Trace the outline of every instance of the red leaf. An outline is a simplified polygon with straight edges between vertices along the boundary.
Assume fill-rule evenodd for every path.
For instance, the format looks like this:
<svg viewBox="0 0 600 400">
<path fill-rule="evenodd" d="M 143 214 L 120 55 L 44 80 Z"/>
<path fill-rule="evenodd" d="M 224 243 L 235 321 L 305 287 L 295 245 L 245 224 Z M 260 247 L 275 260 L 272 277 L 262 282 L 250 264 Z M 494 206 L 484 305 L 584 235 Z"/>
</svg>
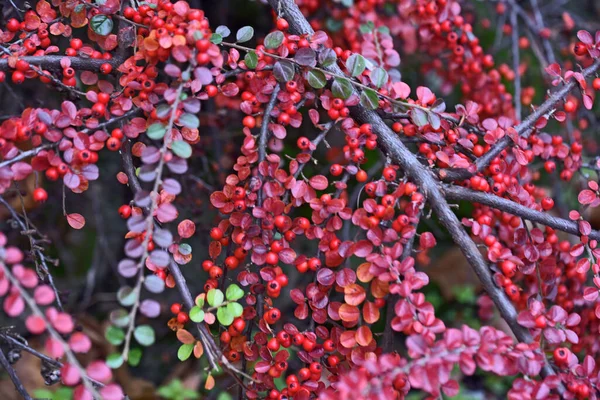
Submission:
<svg viewBox="0 0 600 400">
<path fill-rule="evenodd" d="M 588 189 L 585 189 L 580 192 L 578 196 L 578 201 L 583 205 L 591 204 L 596 198 L 596 194 L 592 191 Z"/>
<path fill-rule="evenodd" d="M 178 224 L 178 234 L 183 238 L 189 238 L 194 235 L 196 227 L 194 223 L 190 220 L 189 219 L 185 219 Z"/>
<path fill-rule="evenodd" d="M 325 190 L 328 186 L 328 181 L 326 177 L 322 175 L 317 175 L 310 178 L 309 183 L 315 190 Z"/>
<path fill-rule="evenodd" d="M 68 224 L 74 229 L 82 229 L 85 225 L 85 219 L 81 214 L 75 213 L 71 213 L 66 216 Z"/>
</svg>

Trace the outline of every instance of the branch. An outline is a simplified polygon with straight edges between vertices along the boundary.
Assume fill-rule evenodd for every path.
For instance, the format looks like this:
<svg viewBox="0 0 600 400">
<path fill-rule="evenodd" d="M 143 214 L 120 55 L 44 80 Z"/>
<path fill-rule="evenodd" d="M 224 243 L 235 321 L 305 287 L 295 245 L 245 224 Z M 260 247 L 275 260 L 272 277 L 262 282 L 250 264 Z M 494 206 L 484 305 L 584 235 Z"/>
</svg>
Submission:
<svg viewBox="0 0 600 400">
<path fill-rule="evenodd" d="M 513 8 L 511 11 L 510 20 L 512 28 L 512 54 L 513 68 L 515 76 L 514 81 L 514 104 L 516 121 L 520 121 L 522 113 L 521 94 L 521 87 L 520 64 L 519 35 L 517 16 L 517 11 Z"/>
<path fill-rule="evenodd" d="M 263 114 L 263 119 L 261 127 L 260 132 L 258 147 L 259 155 L 257 165 L 260 170 L 260 164 L 264 161 L 266 157 L 267 145 L 269 135 L 269 131 L 268 127 L 270 120 L 270 115 L 274 108 L 276 103 L 278 94 L 280 91 L 280 84 L 276 84 Z M 263 196 L 262 185 L 260 190 L 259 188 L 257 199 L 257 204 L 259 207 L 262 206 Z"/>
<path fill-rule="evenodd" d="M 29 353 L 43 361 L 53 366 L 57 369 L 61 369 L 64 365 L 63 363 L 42 353 L 41 353 L 27 345 L 7 334 L 0 333 L 0 338 L 11 345 L 19 348 L 24 351 Z M 95 386 L 102 389 L 105 385 L 97 380 L 91 378 L 86 374 L 87 379 Z"/>
<path fill-rule="evenodd" d="M 14 221 L 18 224 L 21 229 L 21 234 L 28 237 L 30 241 L 31 249 L 39 261 L 39 265 L 36 260 L 36 266 L 38 270 L 38 275 L 40 269 L 45 274 L 44 278 L 46 278 L 55 295 L 57 307 L 60 311 L 63 311 L 63 307 L 59 292 L 57 288 L 52 275 L 50 272 L 46 263 L 46 256 L 37 244 L 37 240 L 33 238 L 28 225 L 29 223 L 27 219 L 27 224 L 22 220 L 20 216 L 8 202 L 0 195 L 0 202 L 10 213 Z M 38 235 L 42 236 L 37 230 Z"/>
<path fill-rule="evenodd" d="M 118 57 L 115 57 L 109 60 L 101 59 L 95 59 L 79 57 L 71 57 L 56 55 L 48 55 L 44 56 L 28 56 L 20 57 L 18 58 L 25 61 L 32 65 L 38 66 L 43 69 L 51 71 L 62 71 L 61 59 L 69 59 L 71 63 L 70 66 L 76 70 L 99 71 L 102 64 L 109 63 L 115 68 L 119 66 L 124 61 Z M 7 58 L 2 58 L 0 61 L 0 71 L 6 71 L 11 70 Z"/>
<path fill-rule="evenodd" d="M 0 168 L 5 167 L 29 157 L 37 155 L 40 151 L 56 147 L 59 143 L 53 143 L 51 144 L 46 144 L 21 153 L 15 157 L 11 159 L 0 162 Z"/>
<path fill-rule="evenodd" d="M 0 267 L 3 271 L 5 276 L 9 279 L 13 287 L 17 289 L 20 295 L 33 313 L 43 320 L 47 330 L 50 335 L 62 348 L 70 364 L 75 368 L 76 368 L 82 379 L 85 387 L 92 395 L 95 398 L 101 398 L 96 389 L 93 383 L 87 375 L 85 370 L 74 355 L 69 346 L 48 320 L 43 312 L 39 308 L 34 300 L 14 276 L 6 264 L 0 263 Z"/>
<path fill-rule="evenodd" d="M 466 169 L 446 170 L 442 170 L 439 174 L 441 179 L 446 182 L 457 181 L 467 179 L 486 168 L 492 160 L 498 156 L 503 150 L 513 143 L 512 139 L 507 134 L 499 141 L 485 154 L 477 160 L 475 164 L 476 170 L 472 172 Z M 566 95 L 578 85 L 577 80 L 571 80 L 560 89 L 556 91 L 532 113 L 528 117 L 515 127 L 517 134 L 526 138 L 530 135 L 531 129 L 540 118 L 553 109 L 556 104 L 564 99 Z M 600 60 L 596 60 L 591 66 L 582 71 L 584 78 L 591 76 L 600 68 Z"/>
<path fill-rule="evenodd" d="M 465 201 L 482 204 L 520 217 L 530 221 L 536 222 L 552 228 L 561 231 L 578 236 L 581 236 L 578 225 L 576 222 L 556 217 L 548 213 L 539 211 L 504 198 L 491 194 L 476 191 L 462 187 L 450 185 L 444 185 L 443 190 L 448 200 L 455 201 Z M 593 230 L 589 235 L 589 239 L 600 240 L 600 231 Z"/>
<path fill-rule="evenodd" d="M 0 365 L 5 369 L 13 383 L 16 389 L 22 397 L 26 400 L 32 400 L 32 397 L 28 393 L 20 380 L 11 364 L 10 364 L 3 351 L 0 348 Z"/>
<path fill-rule="evenodd" d="M 486 261 L 473 241 L 447 203 L 439 186 L 439 182 L 434 175 L 419 162 L 415 156 L 401 141 L 398 137 L 384 122 L 375 111 L 369 110 L 360 105 L 350 108 L 351 117 L 361 123 L 369 123 L 378 136 L 378 142 L 381 150 L 403 169 L 408 177 L 414 181 L 423 193 L 433 210 L 437 215 L 441 223 L 449 232 L 454 242 L 458 245 L 489 295 L 518 340 L 527 343 L 532 343 L 532 338 L 528 330 L 517 323 L 517 313 L 513 305 L 502 289 L 496 286 L 493 279 Z M 293 0 L 268 0 L 273 10 L 280 10 L 290 25 L 290 32 L 298 35 L 315 33 Z M 555 375 L 550 364 L 546 360 L 542 375 Z M 339 67 L 335 64 L 327 68 L 338 74 L 344 74 Z M 575 86 L 577 82 L 571 82 L 565 86 L 570 89 Z M 600 62 L 595 62 L 594 70 L 600 66 Z M 547 104 L 548 110 L 555 103 Z M 536 116 L 531 125 L 537 120 Z"/>
<path fill-rule="evenodd" d="M 128 183 L 135 197 L 142 189 L 141 185 L 136 175 L 135 168 L 132 157 L 131 150 L 131 144 L 128 139 L 123 142 L 121 152 L 121 156 L 124 170 L 128 178 Z"/>
</svg>

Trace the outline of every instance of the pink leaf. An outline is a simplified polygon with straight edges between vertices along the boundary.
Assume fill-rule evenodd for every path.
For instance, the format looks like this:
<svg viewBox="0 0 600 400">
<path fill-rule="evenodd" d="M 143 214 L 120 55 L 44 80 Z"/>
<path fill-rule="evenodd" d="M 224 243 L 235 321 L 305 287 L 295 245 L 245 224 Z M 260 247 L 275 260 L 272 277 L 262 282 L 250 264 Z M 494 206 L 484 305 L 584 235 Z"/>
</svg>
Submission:
<svg viewBox="0 0 600 400">
<path fill-rule="evenodd" d="M 85 219 L 81 214 L 75 213 L 71 213 L 66 216 L 68 224 L 74 229 L 82 229 L 85 225 Z"/>
</svg>

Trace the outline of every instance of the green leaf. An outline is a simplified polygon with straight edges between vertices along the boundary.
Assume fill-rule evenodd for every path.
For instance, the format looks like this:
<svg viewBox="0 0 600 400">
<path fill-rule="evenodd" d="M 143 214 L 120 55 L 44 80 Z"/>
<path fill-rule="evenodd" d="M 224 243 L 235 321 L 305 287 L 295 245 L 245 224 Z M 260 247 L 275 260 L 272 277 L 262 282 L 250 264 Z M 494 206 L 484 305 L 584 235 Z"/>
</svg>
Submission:
<svg viewBox="0 0 600 400">
<path fill-rule="evenodd" d="M 215 32 L 221 36 L 223 38 L 224 38 L 228 37 L 231 33 L 230 29 L 226 26 L 222 25 L 216 28 Z"/>
<path fill-rule="evenodd" d="M 287 61 L 279 61 L 275 63 L 273 69 L 273 73 L 279 82 L 287 82 L 292 80 L 295 74 L 295 67 L 291 62 Z"/>
<path fill-rule="evenodd" d="M 251 40 L 254 34 L 254 29 L 250 26 L 244 26 L 237 31 L 236 35 L 236 39 L 238 43 L 242 43 Z"/>
<path fill-rule="evenodd" d="M 205 298 L 198 296 L 195 301 L 196 302 L 196 306 L 203 308 L 205 304 Z"/>
<path fill-rule="evenodd" d="M 270 33 L 265 37 L 264 41 L 264 45 L 266 49 L 277 49 L 282 44 L 284 39 L 284 33 L 278 30 Z"/>
<path fill-rule="evenodd" d="M 129 351 L 128 360 L 128 362 L 130 366 L 135 367 L 140 363 L 142 355 L 142 349 L 140 348 L 134 348 Z"/>
<path fill-rule="evenodd" d="M 120 367 L 123 363 L 124 361 L 122 355 L 119 353 L 112 353 L 107 356 L 106 360 L 106 364 L 112 369 L 116 369 Z"/>
<path fill-rule="evenodd" d="M 236 301 L 240 299 L 244 296 L 244 292 L 237 284 L 233 283 L 227 287 L 225 296 L 228 301 Z"/>
<path fill-rule="evenodd" d="M 194 322 L 199 323 L 204 321 L 205 313 L 200 307 L 196 306 L 193 306 L 189 312 L 190 321 L 191 320 Z"/>
<path fill-rule="evenodd" d="M 141 325 L 136 327 L 133 334 L 137 342 L 143 346 L 149 346 L 153 344 L 155 340 L 155 333 L 152 327 L 148 325 Z"/>
<path fill-rule="evenodd" d="M 211 43 L 218 45 L 222 43 L 223 39 L 223 38 L 220 34 L 216 33 L 213 33 L 210 38 Z"/>
<path fill-rule="evenodd" d="M 45 389 L 38 389 L 33 392 L 33 396 L 36 398 L 43 399 L 53 399 L 54 394 L 52 391 Z"/>
<path fill-rule="evenodd" d="M 325 75 L 323 72 L 316 70 L 309 70 L 307 73 L 307 79 L 310 86 L 316 89 L 320 89 L 326 86 L 327 80 Z"/>
<path fill-rule="evenodd" d="M 116 309 L 118 310 L 114 310 L 110 313 L 109 318 L 110 322 L 116 326 L 121 328 L 127 326 L 129 323 L 130 318 L 128 312 L 124 309 Z"/>
<path fill-rule="evenodd" d="M 376 92 L 374 90 L 370 89 L 366 89 L 361 93 L 360 97 L 360 101 L 363 106 L 370 109 L 377 109 L 379 105 L 379 99 Z"/>
<path fill-rule="evenodd" d="M 362 74 L 366 67 L 366 60 L 362 55 L 354 53 L 347 59 L 346 63 L 346 67 L 353 77 L 356 77 Z"/>
<path fill-rule="evenodd" d="M 376 87 L 380 88 L 386 84 L 388 80 L 388 73 L 382 68 L 379 67 L 371 71 L 370 77 L 371 81 Z"/>
<path fill-rule="evenodd" d="M 90 25 L 93 31 L 97 34 L 101 36 L 105 36 L 109 35 L 112 31 L 113 27 L 113 22 L 111 18 L 106 15 L 99 14 L 92 17 L 90 21 Z"/>
<path fill-rule="evenodd" d="M 137 292 L 132 288 L 128 286 L 124 286 L 119 289 L 117 293 L 117 298 L 119 302 L 122 306 L 128 307 L 133 305 L 138 297 Z"/>
<path fill-rule="evenodd" d="M 234 319 L 233 315 L 228 307 L 220 307 L 217 311 L 217 318 L 220 323 L 225 326 L 227 326 L 231 325 Z"/>
<path fill-rule="evenodd" d="M 118 346 L 122 344 L 125 338 L 125 334 L 123 330 L 114 326 L 110 325 L 106 330 L 105 333 L 105 337 L 109 343 L 114 344 L 112 345 Z"/>
<path fill-rule="evenodd" d="M 178 250 L 181 254 L 185 256 L 191 254 L 192 252 L 192 248 L 189 244 L 185 243 L 181 243 L 183 244 L 180 244 Z"/>
<path fill-rule="evenodd" d="M 326 68 L 336 63 L 337 60 L 337 56 L 334 50 L 330 48 L 325 48 L 320 52 L 318 57 L 319 63 L 322 66 Z"/>
<path fill-rule="evenodd" d="M 207 294 L 207 301 L 209 305 L 213 307 L 217 307 L 221 305 L 223 303 L 224 299 L 224 295 L 222 291 L 218 289 L 211 289 Z"/>
<path fill-rule="evenodd" d="M 189 158 L 192 154 L 192 148 L 190 144 L 182 140 L 175 140 L 171 145 L 171 149 L 175 155 L 176 155 L 182 158 Z"/>
<path fill-rule="evenodd" d="M 389 35 L 390 33 L 390 29 L 386 26 L 380 26 L 378 29 L 378 31 L 384 34 L 385 34 Z"/>
<path fill-rule="evenodd" d="M 159 140 L 163 138 L 166 132 L 166 127 L 161 123 L 155 123 L 151 125 L 150 125 L 147 130 L 147 135 L 150 139 L 155 140 Z"/>
<path fill-rule="evenodd" d="M 237 317 L 241 316 L 243 313 L 243 306 L 240 304 L 236 302 L 231 302 L 233 303 L 228 303 L 227 306 L 228 311 L 232 314 L 234 318 Z"/>
<path fill-rule="evenodd" d="M 184 344 L 180 346 L 177 355 L 180 361 L 184 361 L 188 359 L 192 353 L 195 345 L 194 343 L 189 343 L 191 344 Z"/>
<path fill-rule="evenodd" d="M 188 128 L 192 129 L 196 129 L 199 127 L 200 123 L 199 119 L 196 115 L 188 113 L 183 113 L 179 118 L 179 123 Z"/>
<path fill-rule="evenodd" d="M 244 60 L 245 63 L 247 68 L 251 69 L 255 69 L 257 66 L 258 62 L 258 58 L 257 54 L 253 51 L 246 53 Z"/>
<path fill-rule="evenodd" d="M 374 24 L 372 21 L 368 21 L 367 23 L 361 25 L 360 28 L 359 27 L 361 33 L 363 33 L 363 34 L 372 32 L 374 28 Z"/>
<path fill-rule="evenodd" d="M 351 96 L 353 92 L 353 88 L 351 83 L 348 79 L 342 78 L 336 78 L 332 85 L 332 92 L 335 97 L 343 99 L 347 99 Z"/>
</svg>

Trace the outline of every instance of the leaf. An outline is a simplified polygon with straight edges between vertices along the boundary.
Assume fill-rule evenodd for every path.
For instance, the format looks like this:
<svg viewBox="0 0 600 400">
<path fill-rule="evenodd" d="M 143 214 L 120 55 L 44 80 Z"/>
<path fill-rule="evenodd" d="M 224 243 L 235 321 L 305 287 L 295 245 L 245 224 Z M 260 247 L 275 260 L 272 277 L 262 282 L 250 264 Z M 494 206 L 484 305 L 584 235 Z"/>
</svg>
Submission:
<svg viewBox="0 0 600 400">
<path fill-rule="evenodd" d="M 291 62 L 287 61 L 278 61 L 273 68 L 273 73 L 278 81 L 283 82 L 287 82 L 292 80 L 295 74 L 295 67 Z"/>
<path fill-rule="evenodd" d="M 221 44 L 223 40 L 223 38 L 220 34 L 216 33 L 213 33 L 210 38 L 210 42 L 217 45 Z"/>
<path fill-rule="evenodd" d="M 336 63 L 337 59 L 337 56 L 334 50 L 330 48 L 325 48 L 319 53 L 318 60 L 320 65 L 326 68 Z"/>
<path fill-rule="evenodd" d="M 427 118 L 432 128 L 436 130 L 440 128 L 441 126 L 441 119 L 439 115 L 435 113 L 431 112 L 427 112 Z"/>
<path fill-rule="evenodd" d="M 163 124 L 159 123 L 155 123 L 151 125 L 150 125 L 147 130 L 147 135 L 150 139 L 155 140 L 159 140 L 163 138 L 166 132 L 166 128 Z"/>
<path fill-rule="evenodd" d="M 196 306 L 195 306 L 190 309 L 189 314 L 190 319 L 194 322 L 199 323 L 204 321 L 205 313 L 200 307 Z"/>
<path fill-rule="evenodd" d="M 416 108 L 415 108 L 411 110 L 411 118 L 413 122 L 414 123 L 419 127 L 425 126 L 429 123 L 428 121 L 428 117 L 426 112 L 420 109 Z"/>
<path fill-rule="evenodd" d="M 188 359 L 191 355 L 194 348 L 194 344 L 184 344 L 179 347 L 177 355 L 180 361 L 184 361 Z"/>
<path fill-rule="evenodd" d="M 160 293 L 164 290 L 165 286 L 165 285 L 164 281 L 157 276 L 155 275 L 149 275 L 145 277 L 144 281 L 144 285 L 147 290 L 153 293 Z"/>
<path fill-rule="evenodd" d="M 217 311 L 217 318 L 220 324 L 227 326 L 231 325 L 234 319 L 234 317 L 229 308 L 230 307 L 220 307 Z"/>
<path fill-rule="evenodd" d="M 371 72 L 370 77 L 371 81 L 376 87 L 380 88 L 386 84 L 388 80 L 388 74 L 386 70 L 385 72 L 385 69 L 378 67 Z"/>
<path fill-rule="evenodd" d="M 174 154 L 182 158 L 189 158 L 192 154 L 192 148 L 190 144 L 182 140 L 176 140 L 172 143 L 171 147 L 171 151 L 172 150 Z"/>
<path fill-rule="evenodd" d="M 136 367 L 140 363 L 142 355 L 142 350 L 139 348 L 134 348 L 130 350 L 128 357 L 128 364 L 133 367 Z"/>
<path fill-rule="evenodd" d="M 71 213 L 66 216 L 68 224 L 74 229 L 82 229 L 85 225 L 85 219 L 81 214 L 75 213 Z"/>
<path fill-rule="evenodd" d="M 221 36 L 223 38 L 224 38 L 228 37 L 231 33 L 230 29 L 226 26 L 222 25 L 216 28 L 215 32 Z"/>
<path fill-rule="evenodd" d="M 152 327 L 148 325 L 141 325 L 136 327 L 133 334 L 137 342 L 143 346 L 150 346 L 154 343 L 155 339 L 155 333 Z"/>
<path fill-rule="evenodd" d="M 300 48 L 296 53 L 294 59 L 298 64 L 303 66 L 312 67 L 316 66 L 316 52 L 308 46 L 304 48 Z"/>
<path fill-rule="evenodd" d="M 179 122 L 184 126 L 191 129 L 196 129 L 199 127 L 200 123 L 199 118 L 195 115 L 188 113 L 183 113 L 179 118 Z"/>
<path fill-rule="evenodd" d="M 137 292 L 130 287 L 128 286 L 124 286 L 119 289 L 117 293 L 117 298 L 119 302 L 122 306 L 128 307 L 133 305 L 135 302 L 137 298 Z"/>
<path fill-rule="evenodd" d="M 308 82 L 313 88 L 318 89 L 325 87 L 327 80 L 324 73 L 320 71 L 316 70 L 309 70 L 307 73 L 307 78 Z"/>
<path fill-rule="evenodd" d="M 366 60 L 362 55 L 354 53 L 347 59 L 346 63 L 346 67 L 353 77 L 357 77 L 363 73 L 366 67 Z"/>
<path fill-rule="evenodd" d="M 264 41 L 264 45 L 266 49 L 277 49 L 282 44 L 284 39 L 284 33 L 278 30 L 270 33 L 265 37 Z"/>
<path fill-rule="evenodd" d="M 242 305 L 236 302 L 226 304 L 229 311 L 234 317 L 234 318 L 239 317 L 243 314 L 243 310 L 244 310 Z"/>
<path fill-rule="evenodd" d="M 332 87 L 332 92 L 335 97 L 343 99 L 347 99 L 351 96 L 353 92 L 353 88 L 351 83 L 348 79 L 342 78 L 335 78 Z"/>
<path fill-rule="evenodd" d="M 195 343 L 196 340 L 192 334 L 188 331 L 184 329 L 178 329 L 176 335 L 179 341 L 183 344 L 191 344 Z"/>
<path fill-rule="evenodd" d="M 106 364 L 112 369 L 116 369 L 120 367 L 123 363 L 124 362 L 123 358 L 120 353 L 113 353 L 109 355 L 108 355 L 106 359 Z"/>
<path fill-rule="evenodd" d="M 236 35 L 236 39 L 238 43 L 242 43 L 251 40 L 254 34 L 254 29 L 250 26 L 244 26 L 237 31 Z"/>
<path fill-rule="evenodd" d="M 114 326 L 110 325 L 112 326 L 108 326 L 105 332 L 105 337 L 109 343 L 113 345 L 118 346 L 122 344 L 125 338 L 125 334 L 123 330 Z"/>
<path fill-rule="evenodd" d="M 379 99 L 376 92 L 374 90 L 370 89 L 367 89 L 363 90 L 360 96 L 360 101 L 363 106 L 369 109 L 377 109 L 379 106 Z"/>
<path fill-rule="evenodd" d="M 219 289 L 211 289 L 207 294 L 207 301 L 209 305 L 213 307 L 217 307 L 221 305 L 224 301 L 224 297 L 223 292 Z"/>
<path fill-rule="evenodd" d="M 237 284 L 233 283 L 233 284 L 229 285 L 226 291 L 226 292 L 225 296 L 228 301 L 236 301 L 240 299 L 244 296 L 244 292 Z"/>
<path fill-rule="evenodd" d="M 112 31 L 113 27 L 113 22 L 111 18 L 106 15 L 98 14 L 91 18 L 90 25 L 93 31 L 97 34 L 101 36 L 105 36 L 109 35 Z"/>
<path fill-rule="evenodd" d="M 244 60 L 245 63 L 247 68 L 251 69 L 255 69 L 257 67 L 258 63 L 258 58 L 257 54 L 253 51 L 246 53 Z"/>
</svg>

